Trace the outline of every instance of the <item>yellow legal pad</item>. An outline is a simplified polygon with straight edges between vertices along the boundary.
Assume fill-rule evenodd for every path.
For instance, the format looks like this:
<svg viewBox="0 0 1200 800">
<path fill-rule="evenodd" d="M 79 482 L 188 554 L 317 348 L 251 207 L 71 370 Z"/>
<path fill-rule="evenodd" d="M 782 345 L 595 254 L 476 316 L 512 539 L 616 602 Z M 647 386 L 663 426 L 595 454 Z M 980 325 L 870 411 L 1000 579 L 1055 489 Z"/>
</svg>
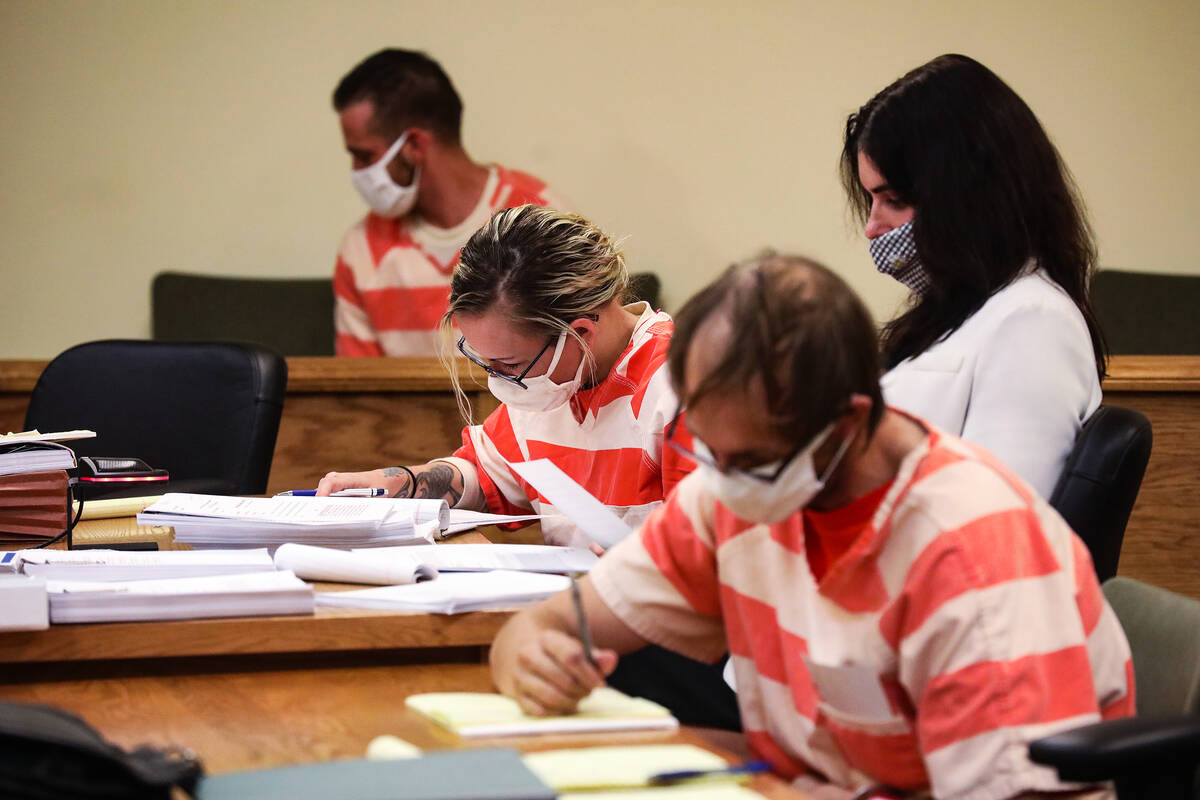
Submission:
<svg viewBox="0 0 1200 800">
<path fill-rule="evenodd" d="M 728 766 L 724 758 L 691 744 L 667 744 L 660 745 L 609 746 L 555 750 L 526 754 L 523 759 L 527 767 L 549 786 L 559 792 L 594 792 L 602 790 L 647 788 L 652 777 L 665 772 L 722 770 Z M 748 780 L 749 776 L 739 775 L 739 779 Z M 688 783 L 693 789 L 699 784 Z"/>
<path fill-rule="evenodd" d="M 535 717 L 525 714 L 514 700 L 499 694 L 458 692 L 415 694 L 406 699 L 406 705 L 463 737 L 512 736 L 542 734 L 678 728 L 678 721 L 663 706 L 641 698 L 632 698 L 614 689 L 602 687 L 596 689 L 580 702 L 576 713 L 564 716 Z"/>
</svg>

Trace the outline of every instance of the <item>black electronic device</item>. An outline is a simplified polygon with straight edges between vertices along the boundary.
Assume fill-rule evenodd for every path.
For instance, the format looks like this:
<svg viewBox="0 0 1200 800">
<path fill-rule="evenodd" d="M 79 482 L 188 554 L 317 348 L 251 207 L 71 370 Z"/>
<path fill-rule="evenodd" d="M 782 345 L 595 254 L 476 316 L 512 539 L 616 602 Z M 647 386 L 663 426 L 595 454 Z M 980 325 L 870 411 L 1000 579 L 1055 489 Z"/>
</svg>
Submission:
<svg viewBox="0 0 1200 800">
<path fill-rule="evenodd" d="M 149 482 L 164 482 L 170 479 L 167 470 L 153 468 L 139 458 L 85 456 L 78 458 L 78 478 L 80 482 L 88 484 L 111 484 Z"/>
</svg>

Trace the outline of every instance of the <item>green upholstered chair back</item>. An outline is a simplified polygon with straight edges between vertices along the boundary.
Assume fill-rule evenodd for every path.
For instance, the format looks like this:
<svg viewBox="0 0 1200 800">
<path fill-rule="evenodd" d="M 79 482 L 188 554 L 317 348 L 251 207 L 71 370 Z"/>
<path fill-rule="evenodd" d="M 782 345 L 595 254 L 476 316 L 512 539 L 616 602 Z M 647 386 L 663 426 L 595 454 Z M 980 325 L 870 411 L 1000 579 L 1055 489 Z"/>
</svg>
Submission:
<svg viewBox="0 0 1200 800">
<path fill-rule="evenodd" d="M 1128 578 L 1117 577 L 1105 582 L 1103 591 L 1125 631 L 1131 647 L 1136 681 L 1136 700 L 1139 716 L 1185 713 L 1200 713 L 1200 601 Z"/>
<path fill-rule="evenodd" d="M 248 278 L 164 272 L 155 276 L 152 287 L 152 327 L 154 340 L 177 341 L 240 341 L 263 345 L 285 356 L 325 356 L 334 354 L 333 294 L 331 278 L 300 278 L 286 279 Z"/>
<path fill-rule="evenodd" d="M 1098 321 L 1113 354 L 1174 355 L 1200 355 L 1200 275 L 1161 274 L 1102 269 L 1092 279 L 1091 298 Z"/>
</svg>

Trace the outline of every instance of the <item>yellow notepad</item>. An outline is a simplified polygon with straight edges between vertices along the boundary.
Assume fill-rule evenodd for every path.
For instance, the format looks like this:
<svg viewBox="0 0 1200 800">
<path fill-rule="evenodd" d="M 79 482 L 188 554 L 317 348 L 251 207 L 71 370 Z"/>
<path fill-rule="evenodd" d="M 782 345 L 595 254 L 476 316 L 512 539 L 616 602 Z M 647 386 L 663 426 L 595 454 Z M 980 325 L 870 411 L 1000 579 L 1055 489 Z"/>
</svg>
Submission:
<svg viewBox="0 0 1200 800">
<path fill-rule="evenodd" d="M 523 758 L 526 765 L 547 785 L 559 792 L 577 792 L 648 787 L 651 778 L 664 772 L 721 770 L 728 767 L 727 761 L 716 754 L 691 744 L 669 744 L 664 745 L 610 746 L 554 750 L 526 754 Z"/>
<path fill-rule="evenodd" d="M 641 698 L 632 698 L 608 687 L 600 687 L 582 700 L 575 714 L 564 716 L 536 717 L 525 714 L 514 700 L 499 694 L 458 692 L 416 694 L 405 699 L 407 706 L 464 737 L 502 736 L 649 729 L 672 729 L 678 727 L 678 722 L 663 706 Z"/>
</svg>

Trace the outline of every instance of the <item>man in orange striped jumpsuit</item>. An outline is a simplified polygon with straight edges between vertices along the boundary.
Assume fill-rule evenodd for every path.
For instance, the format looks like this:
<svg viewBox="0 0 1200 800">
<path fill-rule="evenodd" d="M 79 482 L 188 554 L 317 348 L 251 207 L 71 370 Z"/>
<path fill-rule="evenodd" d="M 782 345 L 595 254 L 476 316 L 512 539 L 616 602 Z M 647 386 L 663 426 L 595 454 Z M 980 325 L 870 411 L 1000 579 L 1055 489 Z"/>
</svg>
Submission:
<svg viewBox="0 0 1200 800">
<path fill-rule="evenodd" d="M 1085 546 L 1038 494 L 986 451 L 882 404 L 874 322 L 850 289 L 828 269 L 796 257 L 774 257 L 733 267 L 679 312 L 667 362 L 700 464 L 634 534 L 610 550 L 580 586 L 595 649 L 585 655 L 570 597 L 562 594 L 512 619 L 492 644 L 492 669 L 498 687 L 533 714 L 568 710 L 613 669 L 619 656 L 649 641 L 696 659 L 713 661 L 728 649 L 734 667 L 743 725 L 751 750 L 789 780 L 816 774 L 846 794 L 879 784 L 950 800 L 1108 795 L 1105 788 L 1063 785 L 1052 770 L 1029 761 L 1028 742 L 1060 730 L 1134 713 L 1133 677 L 1129 647 L 1114 614 L 1103 598 Z"/>
<path fill-rule="evenodd" d="M 530 203 L 565 209 L 565 203 L 539 179 L 515 170 L 474 162 L 462 147 L 460 133 L 462 102 L 440 65 L 422 53 L 388 48 L 368 57 L 341 80 L 332 98 L 352 164 L 352 181 L 371 211 L 346 234 L 340 246 L 334 276 L 336 353 L 349 356 L 402 355 L 437 355 L 437 325 L 447 307 L 450 279 L 461 247 L 497 210 Z"/>
</svg>

